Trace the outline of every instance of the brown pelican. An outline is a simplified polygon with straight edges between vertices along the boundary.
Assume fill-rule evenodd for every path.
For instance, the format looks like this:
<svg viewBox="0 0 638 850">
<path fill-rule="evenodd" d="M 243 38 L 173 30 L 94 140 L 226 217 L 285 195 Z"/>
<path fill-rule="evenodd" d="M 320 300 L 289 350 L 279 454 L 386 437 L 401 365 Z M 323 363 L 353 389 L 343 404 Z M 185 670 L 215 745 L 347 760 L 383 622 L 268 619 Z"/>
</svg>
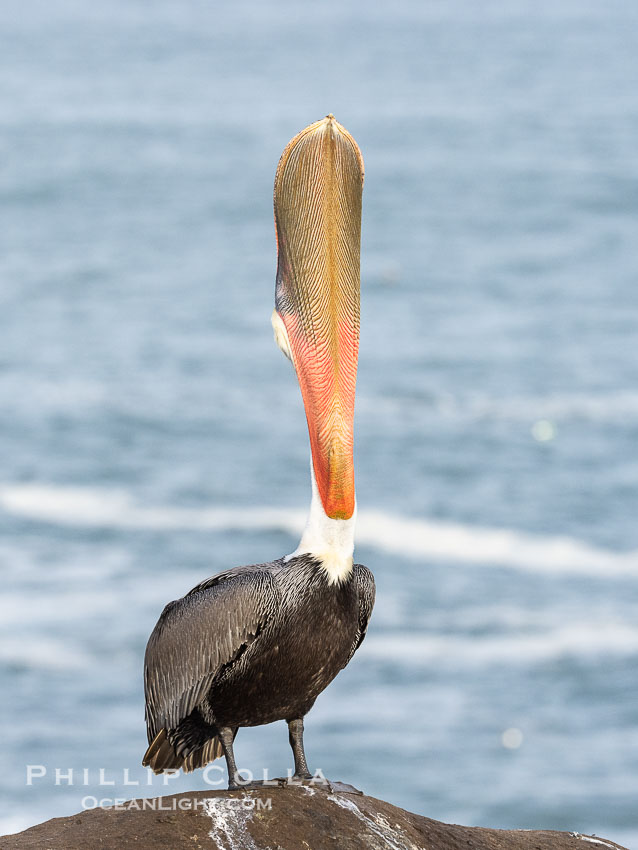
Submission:
<svg viewBox="0 0 638 850">
<path fill-rule="evenodd" d="M 239 783 L 232 745 L 239 727 L 287 720 L 296 778 L 310 778 L 303 746 L 303 719 L 325 687 L 346 666 L 364 638 L 374 602 L 375 588 L 371 571 L 352 561 L 356 509 L 353 462 L 353 418 L 359 335 L 359 269 L 363 161 L 355 140 L 331 115 L 300 132 L 284 149 L 275 177 L 274 202 L 278 255 L 275 308 L 272 319 L 276 342 L 294 365 L 301 389 L 310 436 L 312 491 L 310 514 L 298 548 L 291 554 L 270 563 L 237 567 L 211 577 L 165 608 L 147 644 L 145 663 L 146 720 L 149 744 L 142 763 L 158 773 L 168 769 L 193 770 L 224 754 L 231 788 Z"/>
</svg>

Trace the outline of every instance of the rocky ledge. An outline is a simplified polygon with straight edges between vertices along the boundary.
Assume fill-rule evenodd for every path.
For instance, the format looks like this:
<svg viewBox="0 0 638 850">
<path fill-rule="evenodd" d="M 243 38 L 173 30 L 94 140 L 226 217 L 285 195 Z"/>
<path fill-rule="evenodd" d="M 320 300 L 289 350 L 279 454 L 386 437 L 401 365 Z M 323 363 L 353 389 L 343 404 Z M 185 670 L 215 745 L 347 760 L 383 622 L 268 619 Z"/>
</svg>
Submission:
<svg viewBox="0 0 638 850">
<path fill-rule="evenodd" d="M 527 830 L 502 830 L 448 825 L 401 809 L 363 794 L 352 787 L 341 783 L 289 785 L 282 782 L 278 785 L 245 788 L 240 791 L 208 791 L 129 801 L 115 808 L 89 810 L 74 816 L 53 819 L 17 834 L 0 838 L 1 850 L 159 850 L 302 850 L 466 850 L 588 850 L 625 849 L 610 841 L 577 833 Z"/>
</svg>

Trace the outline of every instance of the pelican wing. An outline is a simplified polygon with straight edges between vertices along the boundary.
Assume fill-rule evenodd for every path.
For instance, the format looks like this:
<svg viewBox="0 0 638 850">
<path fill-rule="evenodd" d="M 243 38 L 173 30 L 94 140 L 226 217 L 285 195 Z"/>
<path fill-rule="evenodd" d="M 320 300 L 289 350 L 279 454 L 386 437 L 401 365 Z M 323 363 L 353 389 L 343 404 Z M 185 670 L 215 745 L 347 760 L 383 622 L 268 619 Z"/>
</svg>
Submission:
<svg viewBox="0 0 638 850">
<path fill-rule="evenodd" d="M 352 648 L 345 666 L 349 663 L 354 654 L 364 640 L 367 630 L 368 624 L 374 605 L 376 592 L 376 588 L 373 574 L 368 568 L 360 564 L 353 564 L 353 570 L 354 580 L 357 587 L 359 599 L 359 609 L 358 630 Z"/>
<path fill-rule="evenodd" d="M 161 729 L 174 730 L 203 700 L 217 675 L 237 660 L 263 629 L 276 606 L 276 593 L 270 571 L 264 565 L 233 569 L 209 579 L 197 586 L 184 597 L 167 605 L 149 639 L 145 657 L 145 676 L 146 719 L 149 744 Z"/>
</svg>

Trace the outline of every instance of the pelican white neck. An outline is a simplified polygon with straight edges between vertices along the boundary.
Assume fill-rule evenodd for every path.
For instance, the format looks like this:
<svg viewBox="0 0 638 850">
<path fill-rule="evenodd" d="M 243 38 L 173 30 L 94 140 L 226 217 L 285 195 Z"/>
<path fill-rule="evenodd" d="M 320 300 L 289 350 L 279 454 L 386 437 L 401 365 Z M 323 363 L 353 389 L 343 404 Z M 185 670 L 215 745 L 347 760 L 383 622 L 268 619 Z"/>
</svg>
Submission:
<svg viewBox="0 0 638 850">
<path fill-rule="evenodd" d="M 337 583 L 345 580 L 353 569 L 354 533 L 357 509 L 356 505 L 352 516 L 345 520 L 329 518 L 325 513 L 318 490 L 311 461 L 312 498 L 309 514 L 301 540 L 296 550 L 286 557 L 286 561 L 306 553 L 319 561 L 326 572 L 331 583 Z"/>
</svg>

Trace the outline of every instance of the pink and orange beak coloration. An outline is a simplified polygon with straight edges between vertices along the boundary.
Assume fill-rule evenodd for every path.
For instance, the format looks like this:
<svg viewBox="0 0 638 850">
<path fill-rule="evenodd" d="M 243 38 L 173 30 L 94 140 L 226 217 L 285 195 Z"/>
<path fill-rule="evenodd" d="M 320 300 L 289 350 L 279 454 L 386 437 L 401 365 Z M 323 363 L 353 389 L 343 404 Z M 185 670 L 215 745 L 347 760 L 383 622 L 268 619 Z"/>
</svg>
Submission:
<svg viewBox="0 0 638 850">
<path fill-rule="evenodd" d="M 275 177 L 274 204 L 278 251 L 275 311 L 273 323 L 279 344 L 294 364 L 302 392 L 310 438 L 314 474 L 325 514 L 331 519 L 350 519 L 355 509 L 353 453 L 353 418 L 359 341 L 361 204 L 364 173 L 363 160 L 355 139 L 329 114 L 325 119 L 311 125 L 293 138 L 282 154 Z"/>
</svg>

